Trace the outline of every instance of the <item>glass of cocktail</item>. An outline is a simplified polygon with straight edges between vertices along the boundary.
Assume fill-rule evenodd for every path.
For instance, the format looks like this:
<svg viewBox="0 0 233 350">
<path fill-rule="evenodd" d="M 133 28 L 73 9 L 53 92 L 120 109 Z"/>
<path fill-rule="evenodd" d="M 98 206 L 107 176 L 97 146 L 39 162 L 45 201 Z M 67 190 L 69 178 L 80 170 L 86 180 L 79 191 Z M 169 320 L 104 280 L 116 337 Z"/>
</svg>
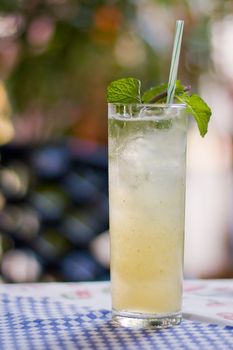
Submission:
<svg viewBox="0 0 233 350">
<path fill-rule="evenodd" d="M 107 91 L 109 126 L 109 189 L 110 213 L 111 269 L 113 320 L 118 324 L 130 327 L 158 327 L 162 328 L 179 324 L 181 320 L 184 236 L 186 142 L 187 124 L 187 114 L 191 114 L 197 123 L 200 134 L 203 138 L 207 132 L 211 114 L 211 110 L 204 100 L 196 94 L 189 94 L 191 86 L 185 86 L 176 80 L 184 21 L 180 20 L 176 22 L 176 29 L 168 84 L 163 84 L 156 86 L 141 94 L 141 81 L 132 77 L 119 79 L 110 84 Z"/>
<path fill-rule="evenodd" d="M 109 190 L 110 212 L 111 266 L 111 279 L 113 314 L 113 320 L 118 324 L 131 327 L 166 327 L 180 323 L 181 319 L 184 231 L 185 191 L 186 140 L 187 122 L 187 117 L 184 104 L 109 104 Z"/>
</svg>

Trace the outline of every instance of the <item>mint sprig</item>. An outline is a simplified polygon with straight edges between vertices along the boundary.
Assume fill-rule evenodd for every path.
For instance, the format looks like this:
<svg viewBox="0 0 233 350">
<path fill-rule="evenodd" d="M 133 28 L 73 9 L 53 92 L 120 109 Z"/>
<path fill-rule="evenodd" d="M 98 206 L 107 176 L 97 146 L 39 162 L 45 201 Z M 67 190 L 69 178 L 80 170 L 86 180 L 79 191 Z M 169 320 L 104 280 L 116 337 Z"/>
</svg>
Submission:
<svg viewBox="0 0 233 350">
<path fill-rule="evenodd" d="M 138 103 L 165 103 L 167 94 L 167 83 L 162 84 L 158 86 L 153 87 L 145 92 L 141 98 L 140 86 L 141 88 L 141 82 L 134 78 L 124 78 L 112 82 L 108 87 L 107 92 L 107 98 L 108 102 L 113 103 L 125 103 L 129 104 Z M 197 124 L 201 136 L 204 137 L 207 132 L 208 128 L 208 124 L 211 116 L 211 109 L 201 97 L 196 94 L 189 95 L 188 93 L 191 87 L 182 85 L 180 81 L 176 81 L 176 88 L 174 98 L 175 102 L 184 103 L 186 106 L 186 111 L 193 116 Z"/>
<path fill-rule="evenodd" d="M 140 93 L 141 84 L 140 80 L 133 78 L 121 78 L 123 79 L 116 80 L 110 83 L 110 84 L 107 89 L 107 98 L 108 102 L 113 103 L 141 103 L 141 91 Z"/>
</svg>

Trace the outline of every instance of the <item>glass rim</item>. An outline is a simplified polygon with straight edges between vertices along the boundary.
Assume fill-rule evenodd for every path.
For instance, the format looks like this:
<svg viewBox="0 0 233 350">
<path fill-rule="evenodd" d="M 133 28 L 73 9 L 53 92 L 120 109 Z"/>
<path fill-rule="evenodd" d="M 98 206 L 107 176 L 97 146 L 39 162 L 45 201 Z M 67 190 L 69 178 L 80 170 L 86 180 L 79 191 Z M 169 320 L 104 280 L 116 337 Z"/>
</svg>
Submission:
<svg viewBox="0 0 233 350">
<path fill-rule="evenodd" d="M 128 103 L 119 102 L 115 103 L 108 103 L 108 106 L 135 106 L 139 108 L 147 107 L 152 108 L 169 108 L 182 109 L 187 107 L 188 106 L 184 103 L 158 103 L 160 104 L 152 103 Z"/>
</svg>

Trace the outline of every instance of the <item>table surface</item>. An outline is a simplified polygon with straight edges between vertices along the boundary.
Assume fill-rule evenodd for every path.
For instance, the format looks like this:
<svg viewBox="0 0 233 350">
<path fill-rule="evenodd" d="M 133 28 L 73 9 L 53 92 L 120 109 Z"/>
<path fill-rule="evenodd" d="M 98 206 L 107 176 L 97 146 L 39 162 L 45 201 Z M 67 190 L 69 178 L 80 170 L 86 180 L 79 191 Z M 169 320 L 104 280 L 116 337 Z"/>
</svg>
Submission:
<svg viewBox="0 0 233 350">
<path fill-rule="evenodd" d="M 233 279 L 229 280 L 190 280 L 184 282 L 183 314 L 184 319 L 180 326 L 162 330 L 137 330 L 127 329 L 115 326 L 111 320 L 111 310 L 110 282 L 73 283 L 13 284 L 4 284 L 0 285 L 1 316 L 0 321 L 0 350 L 25 350 L 44 349 L 58 350 L 65 349 L 69 350 L 78 349 L 183 349 L 233 349 Z"/>
</svg>

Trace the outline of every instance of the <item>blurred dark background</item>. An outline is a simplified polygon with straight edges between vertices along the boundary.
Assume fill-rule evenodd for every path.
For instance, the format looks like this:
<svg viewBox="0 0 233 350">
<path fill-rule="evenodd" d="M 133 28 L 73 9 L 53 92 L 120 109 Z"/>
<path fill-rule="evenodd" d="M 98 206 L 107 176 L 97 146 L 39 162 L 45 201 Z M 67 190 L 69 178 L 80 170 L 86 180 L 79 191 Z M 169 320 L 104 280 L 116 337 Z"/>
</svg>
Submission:
<svg viewBox="0 0 233 350">
<path fill-rule="evenodd" d="M 190 122 L 188 151 L 185 274 L 189 277 L 202 277 L 213 278 L 233 276 L 233 233 L 232 208 L 233 178 L 232 174 L 233 90 L 233 2 L 229 0 L 141 0 L 137 1 L 75 0 L 0 0 L 0 122 L 1 161 L 0 176 L 0 279 L 4 282 L 45 281 L 62 280 L 68 281 L 101 280 L 109 278 L 108 216 L 107 172 L 107 122 L 106 87 L 111 80 L 126 76 L 133 76 L 142 80 L 144 89 L 168 79 L 175 24 L 176 19 L 185 19 L 185 28 L 179 70 L 179 80 L 192 85 L 192 90 L 201 94 L 214 110 L 208 134 L 203 141 L 198 134 L 195 124 Z"/>
</svg>

